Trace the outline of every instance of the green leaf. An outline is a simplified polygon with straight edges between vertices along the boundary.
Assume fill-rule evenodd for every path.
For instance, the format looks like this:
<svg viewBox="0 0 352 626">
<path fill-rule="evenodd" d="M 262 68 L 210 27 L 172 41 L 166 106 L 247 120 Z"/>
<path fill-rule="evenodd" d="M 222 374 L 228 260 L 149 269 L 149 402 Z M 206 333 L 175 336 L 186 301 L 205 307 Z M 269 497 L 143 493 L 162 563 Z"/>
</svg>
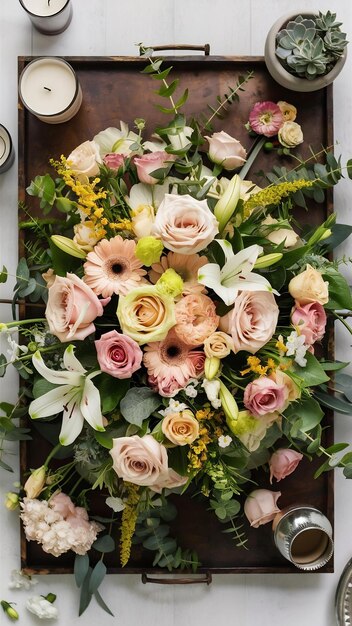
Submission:
<svg viewBox="0 0 352 626">
<path fill-rule="evenodd" d="M 352 463 L 350 463 L 343 469 L 343 473 L 346 478 L 351 479 L 352 477 Z"/>
<path fill-rule="evenodd" d="M 90 603 L 92 598 L 92 594 L 89 589 L 91 573 L 93 568 L 89 567 L 86 575 L 82 584 L 80 597 L 79 612 L 80 617 L 88 607 Z"/>
<path fill-rule="evenodd" d="M 83 555 L 76 555 L 74 563 L 74 575 L 77 587 L 81 587 L 86 576 L 88 572 L 89 566 L 89 558 L 87 554 Z"/>
<path fill-rule="evenodd" d="M 301 379 L 301 383 L 303 387 L 310 387 L 321 384 L 330 380 L 330 378 L 325 372 L 323 368 L 317 358 L 309 352 L 306 352 L 305 358 L 307 359 L 307 363 L 305 367 L 300 367 L 296 363 L 294 367 L 294 371 Z"/>
<path fill-rule="evenodd" d="M 8 361 L 5 355 L 4 354 L 0 354 L 0 378 L 4 376 L 6 372 L 6 365 Z"/>
<path fill-rule="evenodd" d="M 120 406 L 120 410 L 126 421 L 139 427 L 141 427 L 144 420 L 148 418 L 161 404 L 161 400 L 160 396 L 147 387 L 142 387 L 140 388 L 133 388 L 129 390 L 121 401 Z"/>
<path fill-rule="evenodd" d="M 349 178 L 352 179 L 352 159 L 349 159 L 347 162 L 346 167 L 347 173 Z"/>
<path fill-rule="evenodd" d="M 215 509 L 215 513 L 217 517 L 221 520 L 225 520 L 225 519 L 227 516 L 226 508 L 220 506 Z"/>
<path fill-rule="evenodd" d="M 352 309 L 352 299 L 350 287 L 342 274 L 330 267 L 329 271 L 322 274 L 323 278 L 329 282 L 329 301 L 325 308 L 332 309 Z"/>
<path fill-rule="evenodd" d="M 342 399 L 337 398 L 335 395 L 330 394 L 318 391 L 316 391 L 314 395 L 319 402 L 325 406 L 334 410 L 340 413 L 348 415 L 352 415 L 352 404 Z"/>
<path fill-rule="evenodd" d="M 96 564 L 91 574 L 89 582 L 89 593 L 94 594 L 99 587 L 103 580 L 106 574 L 107 569 L 103 561 L 99 560 Z"/>
<path fill-rule="evenodd" d="M 127 393 L 130 386 L 130 379 L 123 379 L 119 380 L 103 372 L 96 380 L 95 384 L 99 390 L 102 404 L 102 413 L 104 414 L 113 411 L 118 405 L 122 399 Z"/>
<path fill-rule="evenodd" d="M 309 396 L 305 396 L 296 402 L 292 403 L 284 412 L 285 417 L 292 423 L 292 418 L 299 418 L 301 422 L 299 427 L 300 431 L 304 433 L 310 431 L 320 423 L 324 415 L 324 414 L 316 400 Z"/>
<path fill-rule="evenodd" d="M 8 271 L 4 264 L 2 270 L 0 273 L 0 284 L 6 283 L 8 276 Z"/>
<path fill-rule="evenodd" d="M 349 362 L 331 361 L 320 361 L 320 364 L 325 371 L 334 371 L 343 369 L 349 365 Z M 351 378 L 351 385 L 352 383 L 352 376 Z"/>
<path fill-rule="evenodd" d="M 6 463 L 0 459 L 0 467 L 5 470 L 11 472 L 13 472 L 13 469 Z"/>
<path fill-rule="evenodd" d="M 61 249 L 57 247 L 50 238 L 49 244 L 52 261 L 52 265 L 55 272 L 57 274 L 60 276 L 66 276 L 67 272 L 73 273 L 81 264 L 81 259 L 65 253 Z"/>
<path fill-rule="evenodd" d="M 114 615 L 103 599 L 98 590 L 96 590 L 94 594 L 94 595 L 99 606 L 106 612 L 110 615 L 114 617 Z"/>
<path fill-rule="evenodd" d="M 32 389 L 33 395 L 35 399 L 42 396 L 48 392 L 52 390 L 57 388 L 57 385 L 51 383 L 43 378 L 41 378 L 36 380 L 34 384 Z"/>
<path fill-rule="evenodd" d="M 104 553 L 106 553 L 114 551 L 115 547 L 115 543 L 114 539 L 109 535 L 107 534 L 105 535 L 100 537 L 92 544 L 92 548 L 93 548 L 98 551 Z"/>
<path fill-rule="evenodd" d="M 55 207 L 61 212 L 66 214 L 76 210 L 77 204 L 77 203 L 72 201 L 65 197 L 56 197 L 55 203 Z"/>
<path fill-rule="evenodd" d="M 176 446 L 178 447 L 168 449 L 168 460 L 169 466 L 182 476 L 187 475 L 188 461 L 187 450 L 187 446 Z"/>
<path fill-rule="evenodd" d="M 316 471 L 314 475 L 314 479 L 318 478 L 321 474 L 332 469 L 329 465 L 329 461 L 325 461 Z"/>
<path fill-rule="evenodd" d="M 26 259 L 25 258 L 21 258 L 17 266 L 16 273 L 16 277 L 18 281 L 23 281 L 27 282 L 30 276 L 29 268 L 28 268 Z"/>
<path fill-rule="evenodd" d="M 165 84 L 161 85 L 158 91 L 157 90 L 158 95 L 162 96 L 163 97 L 168 97 L 172 96 L 178 85 L 179 81 L 180 80 L 176 79 L 170 83 L 170 85 Z"/>
</svg>

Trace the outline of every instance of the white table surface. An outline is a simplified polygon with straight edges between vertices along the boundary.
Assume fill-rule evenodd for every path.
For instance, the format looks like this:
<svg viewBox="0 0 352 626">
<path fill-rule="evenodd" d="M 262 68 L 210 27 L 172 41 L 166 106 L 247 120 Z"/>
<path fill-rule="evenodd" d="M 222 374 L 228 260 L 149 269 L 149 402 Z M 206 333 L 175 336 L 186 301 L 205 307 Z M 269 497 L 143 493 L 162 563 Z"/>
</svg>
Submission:
<svg viewBox="0 0 352 626">
<path fill-rule="evenodd" d="M 51 37 L 42 35 L 33 29 L 18 0 L 0 0 L 0 122 L 8 128 L 16 147 L 17 143 L 17 55 L 133 55 L 137 53 L 136 43 L 156 44 L 176 42 L 181 43 L 211 43 L 211 53 L 218 55 L 262 55 L 266 32 L 277 17 L 291 11 L 307 9 L 336 11 L 352 42 L 352 3 L 348 0 L 329 0 L 298 2 L 294 0 L 124 0 L 73 0 L 74 15 L 70 28 L 60 35 Z M 82 618 L 77 617 L 78 596 L 72 576 L 42 576 L 35 590 L 44 595 L 50 591 L 57 593 L 59 613 L 58 626 L 97 623 L 102 626 L 114 623 L 130 626 L 140 623 L 144 626 L 183 624 L 218 626 L 233 624 L 240 626 L 334 626 L 334 591 L 344 564 L 352 555 L 352 484 L 336 471 L 335 484 L 335 574 L 281 575 L 215 575 L 211 586 L 172 586 L 142 585 L 139 576 L 108 576 L 101 589 L 103 596 L 115 613 L 115 621 L 93 602 Z M 10 571 L 20 564 L 19 528 L 17 516 L 0 506 L 0 599 L 17 602 L 21 625 L 38 624 L 38 619 L 26 612 L 24 605 L 30 591 L 9 591 L 7 587 Z M 0 265 L 5 264 L 14 275 L 17 261 L 17 163 L 8 172 L 0 176 Z M 336 151 L 346 158 L 352 156 L 352 55 L 350 51 L 343 73 L 334 84 L 334 119 Z M 340 183 L 335 192 L 335 206 L 339 223 L 351 223 L 352 183 L 347 180 Z M 336 356 L 343 360 L 351 360 L 351 337 L 340 325 L 336 332 Z M 0 382 L 0 400 L 14 401 L 16 397 L 17 377 L 10 372 Z M 336 441 L 352 441 L 352 417 L 336 416 Z M 0 501 L 11 487 L 18 475 L 2 472 L 0 482 Z M 14 280 L 10 279 L 6 285 L 1 285 L 1 298 L 11 298 Z M 0 305 L 0 321 L 10 320 L 9 306 Z M 352 243 L 340 248 L 339 253 L 352 256 Z M 16 449 L 12 464 L 17 467 Z M 1 615 L 0 624 L 8 619 Z"/>
</svg>

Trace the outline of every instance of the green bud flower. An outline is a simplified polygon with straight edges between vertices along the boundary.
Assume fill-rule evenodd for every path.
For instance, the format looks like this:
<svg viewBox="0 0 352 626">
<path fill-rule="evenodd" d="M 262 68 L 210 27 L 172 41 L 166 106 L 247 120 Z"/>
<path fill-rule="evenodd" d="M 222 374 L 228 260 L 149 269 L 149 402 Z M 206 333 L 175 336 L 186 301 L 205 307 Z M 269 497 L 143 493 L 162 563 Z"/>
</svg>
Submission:
<svg viewBox="0 0 352 626">
<path fill-rule="evenodd" d="M 80 259 L 86 259 L 87 253 L 83 251 L 80 247 L 75 244 L 73 240 L 67 237 L 60 235 L 52 235 L 51 238 L 52 242 L 61 250 L 67 254 Z"/>
<path fill-rule="evenodd" d="M 19 504 L 19 495 L 13 492 L 9 492 L 6 494 L 5 505 L 8 510 L 15 510 L 18 508 Z"/>
<path fill-rule="evenodd" d="M 0 603 L 4 611 L 8 616 L 11 620 L 15 621 L 19 619 L 19 615 L 17 611 L 10 605 L 14 603 L 8 603 L 7 601 L 3 600 Z"/>
<path fill-rule="evenodd" d="M 220 359 L 217 357 L 208 357 L 205 359 L 204 370 L 206 379 L 210 380 L 214 379 L 217 374 L 218 374 L 220 366 Z"/>
<path fill-rule="evenodd" d="M 56 595 L 52 593 L 49 593 L 45 596 L 43 596 L 48 602 L 53 603 L 54 603 L 57 597 Z"/>
<path fill-rule="evenodd" d="M 282 259 L 283 255 L 282 253 L 271 253 L 273 254 L 264 255 L 260 257 L 259 257 L 255 263 L 254 268 L 258 269 L 263 268 L 269 267 L 269 266 L 273 265 Z"/>
<path fill-rule="evenodd" d="M 139 239 L 135 250 L 135 254 L 138 259 L 146 266 L 150 266 L 154 263 L 158 263 L 159 261 L 164 247 L 162 241 L 152 236 L 147 236 Z"/>
<path fill-rule="evenodd" d="M 234 428 L 237 420 L 239 412 L 237 403 L 233 396 L 226 386 L 220 381 L 220 393 L 219 395 L 222 407 L 226 417 L 226 422 L 231 432 L 234 432 L 233 428 Z"/>
<path fill-rule="evenodd" d="M 241 181 L 240 177 L 236 173 L 231 180 L 226 190 L 215 206 L 214 210 L 214 214 L 219 223 L 219 231 L 222 232 L 234 213 L 240 197 Z"/>
<path fill-rule="evenodd" d="M 156 284 L 157 290 L 160 293 L 170 296 L 174 298 L 182 294 L 183 288 L 183 281 L 180 275 L 176 273 L 174 269 L 168 268 L 162 275 Z"/>
</svg>

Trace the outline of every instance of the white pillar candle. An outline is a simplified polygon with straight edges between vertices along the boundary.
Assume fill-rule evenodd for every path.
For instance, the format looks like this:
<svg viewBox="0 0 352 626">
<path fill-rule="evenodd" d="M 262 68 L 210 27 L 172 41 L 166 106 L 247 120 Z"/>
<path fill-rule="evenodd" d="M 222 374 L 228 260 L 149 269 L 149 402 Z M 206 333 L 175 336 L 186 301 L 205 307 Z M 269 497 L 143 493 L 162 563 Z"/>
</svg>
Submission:
<svg viewBox="0 0 352 626">
<path fill-rule="evenodd" d="M 64 59 L 53 57 L 41 57 L 30 62 L 21 73 L 19 84 L 19 95 L 24 106 L 42 121 L 54 124 L 65 122 L 71 119 L 79 110 L 82 100 L 82 91 L 73 68 Z"/>
<path fill-rule="evenodd" d="M 59 34 L 65 30 L 71 22 L 72 16 L 72 5 L 70 0 L 19 0 L 21 4 L 26 11 L 34 27 L 44 34 L 51 35 Z"/>
<path fill-rule="evenodd" d="M 6 171 L 10 168 L 14 161 L 15 155 L 10 134 L 4 126 L 0 124 L 0 174 Z"/>
</svg>

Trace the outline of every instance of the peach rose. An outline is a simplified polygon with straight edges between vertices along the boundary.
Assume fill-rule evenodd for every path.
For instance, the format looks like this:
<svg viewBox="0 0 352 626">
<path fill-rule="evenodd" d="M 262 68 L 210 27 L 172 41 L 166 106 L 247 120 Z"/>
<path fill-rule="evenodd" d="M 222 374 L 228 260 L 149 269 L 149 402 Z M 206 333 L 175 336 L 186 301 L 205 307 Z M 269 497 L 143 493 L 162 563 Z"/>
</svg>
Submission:
<svg viewBox="0 0 352 626">
<path fill-rule="evenodd" d="M 182 476 L 175 471 L 171 468 L 169 468 L 168 473 L 157 483 L 154 484 L 149 488 L 153 491 L 157 493 L 161 493 L 164 488 L 171 489 L 185 485 L 188 481 L 188 476 Z"/>
<path fill-rule="evenodd" d="M 286 388 L 283 384 L 279 385 L 278 383 L 266 376 L 261 376 L 261 377 L 248 384 L 244 393 L 244 405 L 252 415 L 259 418 L 268 413 L 279 412 L 283 410 L 287 405 L 288 392 Z"/>
<path fill-rule="evenodd" d="M 192 442 L 199 437 L 199 422 L 188 408 L 178 413 L 170 413 L 166 415 L 162 421 L 162 431 L 169 441 L 177 445 L 182 446 L 193 443 Z"/>
<path fill-rule="evenodd" d="M 185 195 L 166 194 L 158 209 L 155 221 L 152 229 L 152 233 L 161 239 L 166 248 L 175 252 L 188 255 L 196 253 L 205 248 L 214 239 L 215 235 L 219 232 L 217 220 L 209 208 L 206 200 L 199 201 L 187 194 Z"/>
<path fill-rule="evenodd" d="M 291 449 L 277 449 L 272 455 L 269 461 L 270 475 L 270 482 L 272 485 L 272 479 L 275 478 L 278 482 L 294 472 L 303 457 L 303 455 Z"/>
<path fill-rule="evenodd" d="M 299 333 L 305 336 L 305 344 L 310 346 L 324 337 L 327 318 L 323 305 L 318 302 L 312 302 L 307 304 L 296 304 L 291 313 L 291 323 L 299 328 Z"/>
<path fill-rule="evenodd" d="M 280 510 L 277 506 L 277 501 L 281 495 L 281 492 L 274 492 L 264 489 L 256 489 L 247 498 L 244 505 L 244 512 L 252 527 L 256 528 L 273 520 Z"/>
<path fill-rule="evenodd" d="M 285 121 L 294 121 L 296 118 L 297 114 L 297 110 L 295 106 L 285 101 L 278 101 L 277 104 L 279 107 L 283 115 Z"/>
<path fill-rule="evenodd" d="M 216 314 L 215 304 L 209 297 L 202 294 L 195 294 L 183 297 L 180 301 L 176 303 L 175 311 L 176 315 L 176 324 L 174 329 L 178 337 L 186 344 L 192 346 L 197 346 L 202 344 L 206 338 L 210 336 L 217 328 L 219 322 L 219 318 Z"/>
<path fill-rule="evenodd" d="M 117 311 L 117 316 L 119 320 L 122 331 L 140 344 L 164 340 L 169 330 L 174 326 L 176 321 L 173 298 L 164 294 L 159 293 L 156 287 L 151 285 L 146 286 L 134 289 L 125 296 L 120 296 Z"/>
<path fill-rule="evenodd" d="M 284 408 L 290 403 L 298 399 L 301 395 L 301 391 L 299 387 L 287 373 L 277 368 L 269 377 L 274 380 L 277 384 L 286 388 L 287 396 L 286 405 Z"/>
<path fill-rule="evenodd" d="M 99 146 L 93 141 L 85 141 L 72 151 L 67 158 L 67 166 L 74 171 L 78 178 L 82 178 L 96 176 L 99 172 L 99 166 L 98 164 L 102 162 L 100 157 Z"/>
<path fill-rule="evenodd" d="M 278 319 L 279 309 L 272 293 L 266 292 L 252 292 L 242 291 L 236 298 L 233 309 L 220 320 L 220 329 L 231 334 L 233 342 L 233 349 L 235 353 L 244 350 L 253 354 L 255 353 L 271 339 L 275 331 Z"/>
<path fill-rule="evenodd" d="M 122 437 L 113 439 L 113 447 L 110 451 L 113 461 L 113 468 L 119 478 L 131 483 L 142 486 L 152 486 L 160 482 L 168 473 L 168 460 L 166 448 L 155 440 L 152 435 L 145 435 L 141 437 L 134 435 L 129 437 Z"/>
<path fill-rule="evenodd" d="M 130 378 L 134 372 L 140 369 L 143 355 L 142 350 L 136 342 L 128 336 L 117 332 L 115 329 L 110 332 L 103 334 L 99 340 L 95 341 L 98 362 L 101 370 L 113 377 L 120 379 Z"/>
<path fill-rule="evenodd" d="M 204 344 L 204 350 L 206 357 L 210 358 L 215 357 L 220 359 L 224 358 L 229 355 L 233 347 L 233 341 L 231 337 L 225 332 L 218 331 L 213 333 L 205 339 Z"/>
<path fill-rule="evenodd" d="M 324 281 L 320 272 L 312 267 L 312 266 L 307 263 L 306 270 L 292 278 L 288 287 L 290 295 L 297 301 L 296 306 L 298 302 L 301 306 L 302 305 L 314 302 L 318 302 L 323 305 L 327 303 L 329 299 L 328 282 Z"/>
<path fill-rule="evenodd" d="M 103 306 L 109 302 L 110 298 L 99 300 L 95 293 L 78 277 L 74 274 L 68 273 L 66 277 L 56 276 L 52 283 L 48 286 L 48 299 L 45 314 L 49 327 L 50 331 L 53 335 L 57 336 L 60 341 L 65 342 L 75 340 L 82 340 L 95 331 L 94 320 L 103 314 Z M 52 277 L 53 276 L 49 277 L 51 283 Z"/>
<path fill-rule="evenodd" d="M 232 170 L 240 167 L 246 162 L 246 151 L 239 141 L 223 131 L 219 132 L 216 132 L 210 137 L 205 136 L 209 143 L 209 157 L 213 162 L 221 165 L 225 170 Z"/>
<path fill-rule="evenodd" d="M 135 157 L 134 162 L 137 169 L 137 174 L 140 182 L 151 185 L 158 184 L 159 179 L 152 177 L 152 172 L 165 167 L 176 159 L 176 155 L 169 154 L 164 151 L 157 151 L 141 156 L 143 157 Z"/>
</svg>

